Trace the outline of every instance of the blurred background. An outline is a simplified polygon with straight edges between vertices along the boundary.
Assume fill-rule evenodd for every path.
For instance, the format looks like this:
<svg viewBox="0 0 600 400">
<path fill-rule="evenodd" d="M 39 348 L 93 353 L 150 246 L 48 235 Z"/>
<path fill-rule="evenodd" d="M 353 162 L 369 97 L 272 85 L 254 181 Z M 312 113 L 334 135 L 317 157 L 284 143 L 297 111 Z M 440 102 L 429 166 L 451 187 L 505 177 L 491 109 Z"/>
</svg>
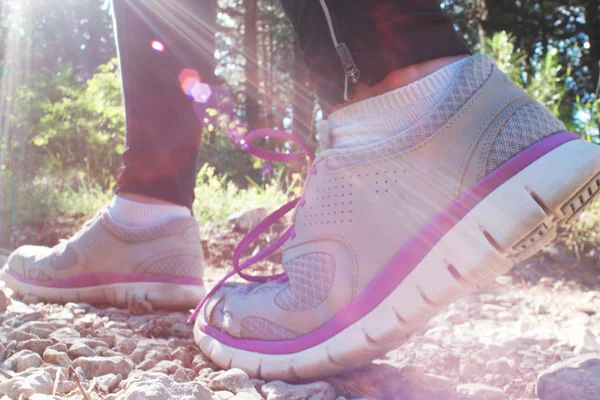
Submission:
<svg viewBox="0 0 600 400">
<path fill-rule="evenodd" d="M 108 201 L 121 165 L 120 156 L 124 149 L 124 114 L 110 3 L 104 0 L 0 0 L 0 150 L 0 247 L 12 248 L 24 243 L 53 245 Z M 314 145 L 314 125 L 322 116 L 294 40 L 292 28 L 277 0 L 213 0 L 217 11 L 209 17 L 216 19 L 215 52 L 216 73 L 236 101 L 233 113 L 210 108 L 206 115 L 197 183 L 197 196 L 205 200 L 196 203 L 195 214 L 204 225 L 219 224 L 232 213 L 259 205 L 271 207 L 282 202 L 301 185 L 300 171 L 255 160 L 231 141 L 231 126 L 242 133 L 261 127 L 285 129 L 310 139 Z M 564 121 L 568 128 L 595 144 L 599 141 L 600 117 L 599 85 L 600 67 L 600 0 L 447 0 L 441 5 L 455 18 L 456 28 L 475 51 L 492 55 L 510 76 Z"/>
</svg>

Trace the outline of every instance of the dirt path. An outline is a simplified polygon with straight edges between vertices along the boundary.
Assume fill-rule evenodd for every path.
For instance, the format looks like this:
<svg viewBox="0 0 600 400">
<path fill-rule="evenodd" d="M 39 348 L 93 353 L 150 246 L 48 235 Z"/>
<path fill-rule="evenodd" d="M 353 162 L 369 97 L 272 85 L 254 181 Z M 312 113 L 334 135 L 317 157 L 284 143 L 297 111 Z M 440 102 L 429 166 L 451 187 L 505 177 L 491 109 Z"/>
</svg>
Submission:
<svg viewBox="0 0 600 400">
<path fill-rule="evenodd" d="M 571 257 L 554 249 L 520 267 L 509 276 L 499 277 L 495 283 L 450 306 L 409 339 L 403 346 L 365 367 L 338 377 L 298 385 L 251 380 L 240 370 L 222 371 L 200 354 L 193 342 L 191 327 L 185 324 L 187 314 L 154 312 L 133 315 L 128 311 L 73 303 L 62 306 L 37 303 L 35 299 L 6 299 L 2 294 L 10 295 L 9 289 L 0 293 L 0 356 L 2 372 L 0 387 L 1 399 L 85 399 L 82 389 L 90 399 L 284 399 L 334 399 L 349 398 L 434 400 L 469 399 L 568 399 L 561 390 L 569 390 L 574 399 L 600 399 L 600 391 L 577 383 L 580 375 L 555 375 L 565 371 L 565 367 L 556 367 L 558 372 L 541 378 L 537 396 L 536 385 L 540 373 L 554 365 L 577 357 L 600 361 L 600 345 L 596 337 L 600 334 L 600 294 L 597 271 L 589 266 L 584 275 L 573 265 Z M 205 245 L 208 255 L 207 281 L 209 285 L 222 274 L 240 234 L 225 231 L 209 233 Z M 259 272 L 274 273 L 277 255 Z M 263 239 L 262 246 L 273 238 Z M 68 370 L 73 367 L 77 378 Z M 580 365 L 576 371 L 588 369 Z"/>
</svg>

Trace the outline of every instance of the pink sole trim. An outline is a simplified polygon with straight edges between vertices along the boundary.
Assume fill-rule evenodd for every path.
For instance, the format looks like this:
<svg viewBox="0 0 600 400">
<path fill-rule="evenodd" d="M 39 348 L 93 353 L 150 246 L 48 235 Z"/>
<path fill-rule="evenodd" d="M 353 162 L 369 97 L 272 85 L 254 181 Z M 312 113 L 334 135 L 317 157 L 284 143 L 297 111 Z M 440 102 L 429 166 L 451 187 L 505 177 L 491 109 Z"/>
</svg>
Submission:
<svg viewBox="0 0 600 400">
<path fill-rule="evenodd" d="M 6 274 L 18 281 L 25 284 L 42 287 L 61 289 L 73 289 L 90 288 L 107 285 L 129 283 L 162 283 L 197 286 L 203 287 L 203 280 L 199 279 L 183 277 L 146 274 L 131 274 L 109 273 L 82 274 L 65 280 L 43 281 L 28 278 L 7 269 Z"/>
<path fill-rule="evenodd" d="M 200 318 L 197 322 L 200 330 L 221 343 L 233 348 L 263 354 L 292 354 L 314 347 L 328 340 L 359 320 L 377 307 L 414 269 L 440 240 L 447 233 L 472 209 L 493 191 L 528 166 L 549 152 L 566 143 L 580 138 L 575 134 L 567 132 L 560 132 L 546 138 L 522 152 L 489 175 L 455 201 L 446 211 L 437 215 L 416 235 L 402 247 L 394 257 L 356 299 L 321 327 L 295 340 L 277 341 L 270 341 L 243 339 L 236 338 L 205 323 Z"/>
</svg>

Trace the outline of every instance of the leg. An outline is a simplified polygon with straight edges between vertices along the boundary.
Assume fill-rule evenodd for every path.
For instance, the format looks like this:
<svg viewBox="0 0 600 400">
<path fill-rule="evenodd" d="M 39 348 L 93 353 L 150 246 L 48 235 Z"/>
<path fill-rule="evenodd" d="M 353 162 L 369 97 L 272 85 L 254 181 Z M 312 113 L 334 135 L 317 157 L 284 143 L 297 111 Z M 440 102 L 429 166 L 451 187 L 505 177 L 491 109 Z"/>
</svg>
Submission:
<svg viewBox="0 0 600 400">
<path fill-rule="evenodd" d="M 192 106 L 191 101 L 182 90 L 178 77 L 184 69 L 195 69 L 203 81 L 212 83 L 214 70 L 214 12 L 211 1 L 188 0 L 184 1 L 174 1 L 113 0 L 122 73 L 127 121 L 127 138 L 123 172 L 118 182 L 117 192 L 141 195 L 181 205 L 191 209 L 194 198 L 194 190 L 202 125 Z M 159 52 L 152 47 L 152 42 L 158 42 Z M 190 37 L 183 36 L 189 32 L 194 32 Z"/>
<path fill-rule="evenodd" d="M 455 31 L 451 19 L 440 9 L 438 0 L 426 0 L 417 2 L 388 0 L 358 0 L 350 3 L 343 0 L 327 0 L 337 41 L 346 45 L 360 74 L 358 85 L 354 85 L 353 101 L 365 96 L 362 92 L 370 92 L 366 88 L 381 85 L 395 71 L 445 58 L 469 55 L 470 51 Z M 340 58 L 331 39 L 331 33 L 322 7 L 318 0 L 282 0 L 282 4 L 295 27 L 300 45 L 303 51 L 305 63 L 315 84 L 322 105 L 329 110 L 343 103 L 345 78 Z M 380 94 L 370 90 L 371 95 Z"/>
<path fill-rule="evenodd" d="M 194 335 L 202 350 L 219 365 L 245 369 L 248 374 L 266 379 L 301 380 L 334 374 L 366 362 L 398 346 L 444 306 L 509 270 L 516 262 L 531 256 L 555 237 L 557 227 L 573 220 L 600 192 L 600 148 L 566 132 L 564 125 L 513 83 L 488 56 L 466 56 L 468 52 L 434 1 L 345 0 L 309 1 L 291 0 L 284 2 L 304 47 L 304 56 L 323 103 L 334 111 L 319 128 L 323 151 L 313 163 L 302 198 L 298 202 L 283 254 L 283 267 L 289 280 L 279 278 L 263 285 L 217 285 L 199 311 Z M 344 66 L 335 51 L 334 41 L 347 44 Z M 330 36 L 327 15 L 331 13 L 334 33 Z M 289 139 L 275 131 L 262 134 Z M 343 101 L 353 93 L 354 103 Z M 267 251 L 252 257 L 259 260 Z"/>
<path fill-rule="evenodd" d="M 146 299 L 157 308 L 189 308 L 203 296 L 203 257 L 198 225 L 191 214 L 202 125 L 194 110 L 198 108 L 182 89 L 179 77 L 184 69 L 196 70 L 205 82 L 213 82 L 214 16 L 212 1 L 184 0 L 114 0 L 113 4 L 123 82 L 127 124 L 127 135 L 124 168 L 117 185 L 117 194 L 108 208 L 102 210 L 75 236 L 52 249 L 28 246 L 19 249 L 12 254 L 3 273 L 6 284 L 18 293 L 35 295 L 41 300 L 52 302 L 84 301 L 94 304 L 125 306 L 135 298 Z"/>
</svg>

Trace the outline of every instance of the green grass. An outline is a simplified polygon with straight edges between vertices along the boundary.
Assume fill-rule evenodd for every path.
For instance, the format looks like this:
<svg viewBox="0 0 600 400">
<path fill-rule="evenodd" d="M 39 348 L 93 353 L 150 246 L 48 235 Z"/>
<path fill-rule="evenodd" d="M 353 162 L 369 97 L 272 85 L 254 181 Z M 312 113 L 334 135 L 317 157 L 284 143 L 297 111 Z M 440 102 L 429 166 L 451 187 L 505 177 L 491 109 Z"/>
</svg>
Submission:
<svg viewBox="0 0 600 400">
<path fill-rule="evenodd" d="M 300 180 L 299 176 L 295 176 L 290 184 L 284 185 L 292 189 L 283 190 L 281 175 L 275 178 L 271 182 L 264 185 L 260 185 L 250 180 L 247 188 L 242 188 L 229 181 L 226 176 L 219 176 L 215 174 L 215 169 L 206 163 L 199 172 L 195 191 L 196 199 L 193 209 L 196 218 L 202 225 L 217 224 L 224 222 L 230 215 L 236 212 L 261 206 L 270 209 L 274 209 L 289 200 L 291 192 L 297 193 L 300 189 L 297 184 Z"/>
</svg>

